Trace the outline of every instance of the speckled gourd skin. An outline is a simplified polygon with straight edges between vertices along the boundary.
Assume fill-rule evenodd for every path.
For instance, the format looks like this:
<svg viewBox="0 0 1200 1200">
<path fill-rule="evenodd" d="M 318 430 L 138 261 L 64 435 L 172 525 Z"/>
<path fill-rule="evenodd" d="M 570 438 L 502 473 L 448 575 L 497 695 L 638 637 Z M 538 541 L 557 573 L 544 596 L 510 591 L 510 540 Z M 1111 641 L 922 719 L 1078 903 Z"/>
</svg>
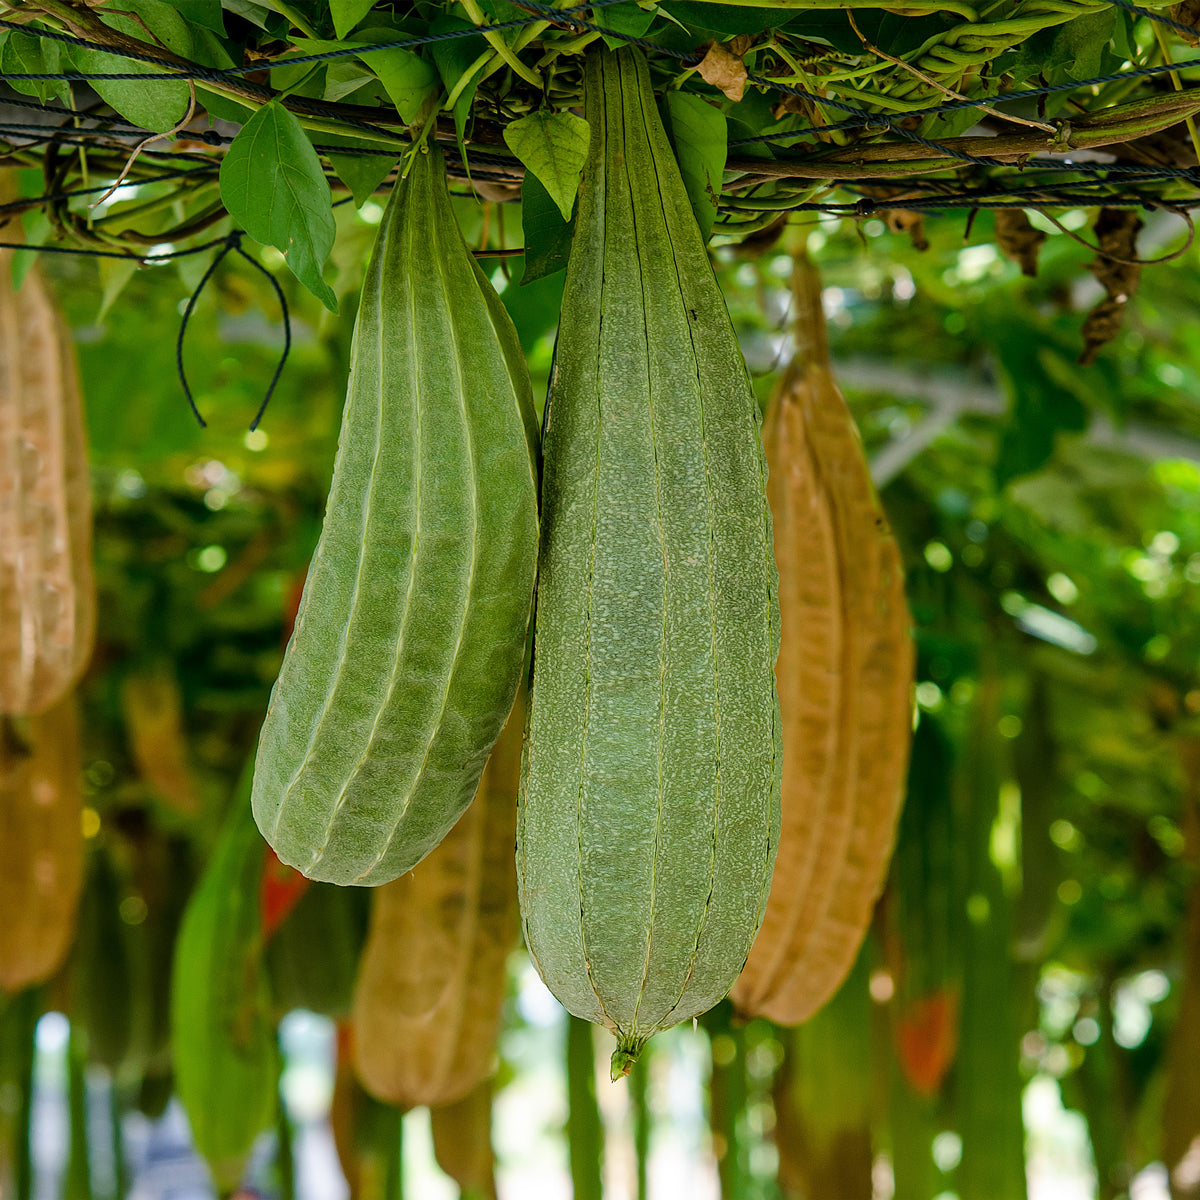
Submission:
<svg viewBox="0 0 1200 1200">
<path fill-rule="evenodd" d="M 0 714 L 40 714 L 63 700 L 82 674 L 93 649 L 96 605 L 92 563 L 92 524 L 90 486 L 78 364 L 70 335 L 36 262 L 15 291 L 11 282 L 13 250 L 0 250 Z M 0 203 L 16 198 L 15 171 L 0 170 Z M 20 221 L 13 219 L 0 230 L 0 240 L 20 240 Z"/>
<path fill-rule="evenodd" d="M 747 957 L 766 902 L 779 827 L 779 719 L 773 670 L 779 643 L 777 589 L 758 410 L 735 335 L 656 108 L 645 62 L 635 50 L 589 55 L 584 96 L 591 132 L 559 330 L 555 371 L 543 432 L 543 522 L 532 691 L 518 828 L 518 876 L 526 942 L 545 983 L 571 1012 L 615 1031 L 614 1075 L 626 1071 L 649 1035 L 706 1011 L 726 994 Z"/>
<path fill-rule="evenodd" d="M 256 822 L 280 858 L 312 878 L 340 884 L 381 884 L 406 873 L 438 843 L 472 800 L 488 755 L 512 705 L 522 671 L 537 555 L 536 426 L 528 373 L 511 320 L 465 245 L 449 201 L 439 149 L 420 153 L 393 194 L 367 271 L 354 336 L 350 382 L 327 512 L 296 622 L 260 737 L 252 799 Z"/>
<path fill-rule="evenodd" d="M 76 700 L 71 694 L 46 713 L 23 719 L 0 717 L 0 999 L 53 976 L 65 960 L 75 934 L 77 912 L 83 881 L 83 783 Z"/>
</svg>

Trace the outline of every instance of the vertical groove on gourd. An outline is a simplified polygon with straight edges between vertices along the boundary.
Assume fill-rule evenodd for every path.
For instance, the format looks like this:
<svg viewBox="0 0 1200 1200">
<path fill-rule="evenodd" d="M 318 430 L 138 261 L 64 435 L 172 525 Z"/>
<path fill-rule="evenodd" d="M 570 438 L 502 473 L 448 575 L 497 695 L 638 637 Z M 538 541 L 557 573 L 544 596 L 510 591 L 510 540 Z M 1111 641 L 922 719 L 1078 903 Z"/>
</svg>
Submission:
<svg viewBox="0 0 1200 1200">
<path fill-rule="evenodd" d="M 420 153 L 392 196 L 364 282 L 339 452 L 322 535 L 260 741 L 253 801 L 257 821 L 281 859 L 315 878 L 343 884 L 385 882 L 408 870 L 433 848 L 469 803 L 519 681 L 531 601 L 537 549 L 536 433 L 530 386 L 514 327 L 461 238 L 446 187 L 440 149 Z"/>
<path fill-rule="evenodd" d="M 744 960 L 765 902 L 777 829 L 778 720 L 772 673 L 778 634 L 774 569 L 755 401 L 739 348 L 654 102 L 646 64 L 635 51 L 590 55 L 584 92 L 592 139 L 583 176 L 544 437 L 543 520 L 532 707 L 525 759 L 517 861 L 527 944 L 543 979 L 569 1010 L 618 1032 L 617 1070 L 624 1069 L 650 1033 L 705 1010 L 722 997 Z"/>
<path fill-rule="evenodd" d="M 75 932 L 76 912 L 83 882 L 82 781 L 78 726 L 74 695 L 42 715 L 20 719 L 0 717 L 0 991 L 13 993 L 50 977 L 64 961 Z"/>
<path fill-rule="evenodd" d="M 517 910 L 513 849 L 524 708 L 523 694 L 519 694 L 514 710 L 491 755 L 473 803 L 431 855 L 408 874 L 377 889 L 372 896 L 371 924 L 354 993 L 355 1067 L 364 1086 L 379 1098 L 398 1105 L 445 1104 L 458 1100 L 490 1074 L 506 981 L 507 955 L 517 941 Z"/>
<path fill-rule="evenodd" d="M 82 674 L 91 652 L 96 618 L 92 568 L 90 486 L 78 368 L 69 333 L 35 262 L 17 290 L 12 289 L 12 250 L 0 250 L 0 713 L 21 714 L 44 712 L 62 699 Z M 0 169 L 0 204 L 17 195 L 12 172 Z M 19 221 L 13 220 L 2 227 L 5 239 L 19 238 Z"/>
<path fill-rule="evenodd" d="M 913 654 L 899 552 L 876 497 L 856 429 L 830 371 L 819 276 L 807 258 L 799 256 L 794 275 L 797 353 L 773 400 L 763 433 L 771 469 L 768 491 L 775 515 L 783 620 L 778 670 L 784 726 L 783 829 L 773 888 L 760 934 L 731 996 L 740 1011 L 791 1025 L 807 1018 L 833 994 L 853 964 L 884 878 L 902 798 L 911 728 L 910 705 Z"/>
</svg>

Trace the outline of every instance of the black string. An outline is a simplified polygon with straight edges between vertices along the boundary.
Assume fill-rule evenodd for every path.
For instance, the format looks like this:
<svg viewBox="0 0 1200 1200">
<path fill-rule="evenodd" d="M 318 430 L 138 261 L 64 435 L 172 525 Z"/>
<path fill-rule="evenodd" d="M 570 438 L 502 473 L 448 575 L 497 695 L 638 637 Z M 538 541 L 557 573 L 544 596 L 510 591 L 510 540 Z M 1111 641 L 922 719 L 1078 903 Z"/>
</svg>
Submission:
<svg viewBox="0 0 1200 1200">
<path fill-rule="evenodd" d="M 218 242 L 221 247 L 209 265 L 189 299 L 182 318 L 176 342 L 176 362 L 178 378 L 192 412 L 201 427 L 206 428 L 207 424 L 197 406 L 187 380 L 183 358 L 183 349 L 187 326 L 201 293 L 227 255 L 233 250 L 265 276 L 274 290 L 280 305 L 284 330 L 284 345 L 282 353 L 262 401 L 250 425 L 250 431 L 256 430 L 280 378 L 291 348 L 291 332 L 289 311 L 284 293 L 274 276 L 244 250 L 241 244 L 242 231 L 234 231 Z M 211 248 L 212 244 L 195 250 Z"/>
</svg>

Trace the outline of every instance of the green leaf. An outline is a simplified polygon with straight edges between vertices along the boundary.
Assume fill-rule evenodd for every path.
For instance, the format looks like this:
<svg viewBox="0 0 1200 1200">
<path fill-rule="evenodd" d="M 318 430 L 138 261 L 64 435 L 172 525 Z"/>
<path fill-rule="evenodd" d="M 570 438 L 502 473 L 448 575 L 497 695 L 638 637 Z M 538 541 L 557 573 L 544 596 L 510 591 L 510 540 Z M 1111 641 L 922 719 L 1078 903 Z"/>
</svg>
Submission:
<svg viewBox="0 0 1200 1200">
<path fill-rule="evenodd" d="M 611 30 L 615 33 L 638 37 L 645 36 L 658 15 L 657 6 L 652 5 L 649 9 L 645 9 L 632 1 L 597 10 L 593 17 L 594 23 L 602 28 Z M 618 49 L 625 43 L 622 38 L 605 36 L 604 40 L 611 49 Z"/>
<path fill-rule="evenodd" d="M 568 112 L 551 113 L 539 112 L 509 123 L 504 130 L 504 139 L 509 148 L 538 179 L 559 208 L 564 221 L 570 219 L 588 149 L 590 131 L 587 121 Z"/>
<path fill-rule="evenodd" d="M 204 94 L 202 102 L 205 111 L 214 119 L 228 121 L 234 124 L 243 125 L 252 117 L 257 109 L 221 94 L 213 92 Z"/>
<path fill-rule="evenodd" d="M 175 4 L 160 0 L 122 0 L 118 12 L 110 12 L 105 8 L 99 8 L 99 14 L 111 28 L 144 42 L 149 41 L 147 31 L 166 48 L 183 58 L 207 65 L 222 67 L 233 66 L 233 61 L 220 41 L 204 23 L 190 23 Z"/>
<path fill-rule="evenodd" d="M 1084 80 L 1101 74 L 1103 55 L 1115 30 L 1117 9 L 1110 7 L 1103 11 L 1085 14 L 1067 22 L 1059 28 L 1053 41 L 1051 62 L 1061 64 L 1069 79 Z"/>
<path fill-rule="evenodd" d="M 93 80 L 91 85 L 101 98 L 126 119 L 146 129 L 156 132 L 165 132 L 173 128 L 182 120 L 188 109 L 189 93 L 186 82 L 179 80 L 152 82 L 152 77 L 164 69 L 100 51 L 77 49 L 73 53 L 75 63 L 81 71 L 92 73 L 122 73 L 148 76 L 147 80 Z M 138 27 L 143 39 L 146 33 Z"/>
<path fill-rule="evenodd" d="M 361 207 L 366 200 L 370 198 L 386 178 L 399 159 L 399 155 L 392 157 L 384 155 L 347 155 L 329 153 L 328 158 L 339 178 L 349 187 L 356 207 Z"/>
<path fill-rule="evenodd" d="M 716 217 L 727 153 L 727 131 L 725 113 L 696 95 L 673 90 L 665 96 L 664 111 L 665 124 L 672 142 L 691 205 L 702 234 L 707 240 Z"/>
<path fill-rule="evenodd" d="M 113 303 L 123 290 L 137 269 L 138 263 L 133 259 L 99 258 L 97 262 L 102 289 L 102 300 L 95 319 L 101 322 Z"/>
<path fill-rule="evenodd" d="M 1009 419 L 1002 431 L 995 472 L 997 485 L 1002 487 L 1010 480 L 1037 470 L 1051 458 L 1059 432 L 1080 431 L 1086 427 L 1089 412 L 1073 389 L 1083 385 L 1079 370 L 1042 327 L 1015 319 L 997 322 L 992 334 L 1011 403 Z"/>
<path fill-rule="evenodd" d="M 339 39 L 344 39 L 363 19 L 373 6 L 373 0 L 330 0 L 330 11 L 333 19 L 335 31 Z"/>
<path fill-rule="evenodd" d="M 398 48 L 364 53 L 359 56 L 376 74 L 401 118 L 407 124 L 412 124 L 418 119 L 425 104 L 438 91 L 439 81 L 438 73 L 431 63 L 412 52 Z"/>
<path fill-rule="evenodd" d="M 359 103 L 382 102 L 381 84 L 375 75 L 364 65 L 354 61 L 328 62 L 325 69 L 326 82 L 324 99 L 331 101 L 340 101 L 369 86 L 373 89 L 371 95 L 359 99 Z"/>
<path fill-rule="evenodd" d="M 221 198 L 236 223 L 257 241 L 276 246 L 286 257 L 293 274 L 332 311 L 338 311 L 334 293 L 321 277 L 321 269 L 334 242 L 335 230 L 330 191 L 317 156 L 296 118 L 275 100 L 262 108 L 244 125 L 229 148 L 220 170 Z"/>
<path fill-rule="evenodd" d="M 55 73 L 60 71 L 60 43 L 47 39 L 42 39 L 20 31 L 12 31 L 0 46 L 0 69 L 5 75 L 19 73 Z M 70 106 L 69 86 L 66 81 L 28 81 L 6 80 L 13 89 L 36 98 L 44 105 L 53 99 L 66 106 Z"/>
<path fill-rule="evenodd" d="M 528 172 L 525 177 L 522 188 L 522 221 L 525 252 L 525 264 L 521 283 L 526 284 L 564 269 L 567 265 L 575 220 L 564 221 L 559 208 L 534 173 Z"/>
<path fill-rule="evenodd" d="M 662 10 L 690 28 L 698 31 L 727 37 L 741 33 L 752 34 L 782 27 L 795 17 L 795 10 L 770 7 L 759 7 L 703 2 L 699 0 L 672 0 L 661 5 Z M 839 29 L 844 29 L 846 34 L 853 38 L 852 30 L 840 13 Z M 855 38 L 855 45 L 862 46 Z"/>
<path fill-rule="evenodd" d="M 223 9 L 235 13 L 251 23 L 265 30 L 273 36 L 283 38 L 287 36 L 288 24 L 287 19 L 274 12 L 264 4 L 259 4 L 252 0 L 221 0 Z"/>
<path fill-rule="evenodd" d="M 219 0 L 172 0 L 172 6 L 186 22 L 203 27 L 223 37 L 226 33 L 224 25 L 223 9 Z"/>
<path fill-rule="evenodd" d="M 492 23 L 501 23 L 521 18 L 528 13 L 508 0 L 479 0 L 481 8 L 489 18 Z"/>
</svg>

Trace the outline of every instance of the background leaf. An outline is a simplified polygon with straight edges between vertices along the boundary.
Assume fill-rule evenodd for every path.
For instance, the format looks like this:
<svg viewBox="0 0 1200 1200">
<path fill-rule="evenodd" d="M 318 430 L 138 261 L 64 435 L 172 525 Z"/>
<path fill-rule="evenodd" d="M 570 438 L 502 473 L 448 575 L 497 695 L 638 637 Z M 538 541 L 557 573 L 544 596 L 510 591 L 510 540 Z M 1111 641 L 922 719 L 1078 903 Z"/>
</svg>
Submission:
<svg viewBox="0 0 1200 1200">
<path fill-rule="evenodd" d="M 339 39 L 345 38 L 363 19 L 372 8 L 373 0 L 330 0 L 330 10 L 334 24 L 335 30 Z"/>
<path fill-rule="evenodd" d="M 665 123 L 672 142 L 692 207 L 703 236 L 707 239 L 716 217 L 727 151 L 726 119 L 723 112 L 696 95 L 673 90 L 666 97 L 664 103 Z"/>
<path fill-rule="evenodd" d="M 522 187 L 522 220 L 525 248 L 525 266 L 521 281 L 525 284 L 566 268 L 575 221 L 565 221 L 558 206 L 536 176 L 530 171 L 525 177 Z"/>
<path fill-rule="evenodd" d="M 350 189 L 355 206 L 361 208 L 364 202 L 372 196 L 399 160 L 399 156 L 338 154 L 329 153 L 328 157 L 339 177 Z"/>
<path fill-rule="evenodd" d="M 438 91 L 439 75 L 433 64 L 416 54 L 399 48 L 362 53 L 359 57 L 376 73 L 402 120 L 410 124 L 417 120 L 425 103 Z M 383 40 L 394 40 L 394 35 L 388 31 L 380 31 Z M 362 40 L 371 40 L 364 36 Z"/>
<path fill-rule="evenodd" d="M 48 39 L 40 39 L 15 29 L 7 34 L 0 46 L 0 69 L 6 74 L 25 74 L 55 73 L 60 71 L 60 44 Z M 44 105 L 53 99 L 67 106 L 70 102 L 69 85 L 64 81 L 34 81 L 6 80 L 12 88 L 24 94 L 37 97 Z"/>
</svg>

